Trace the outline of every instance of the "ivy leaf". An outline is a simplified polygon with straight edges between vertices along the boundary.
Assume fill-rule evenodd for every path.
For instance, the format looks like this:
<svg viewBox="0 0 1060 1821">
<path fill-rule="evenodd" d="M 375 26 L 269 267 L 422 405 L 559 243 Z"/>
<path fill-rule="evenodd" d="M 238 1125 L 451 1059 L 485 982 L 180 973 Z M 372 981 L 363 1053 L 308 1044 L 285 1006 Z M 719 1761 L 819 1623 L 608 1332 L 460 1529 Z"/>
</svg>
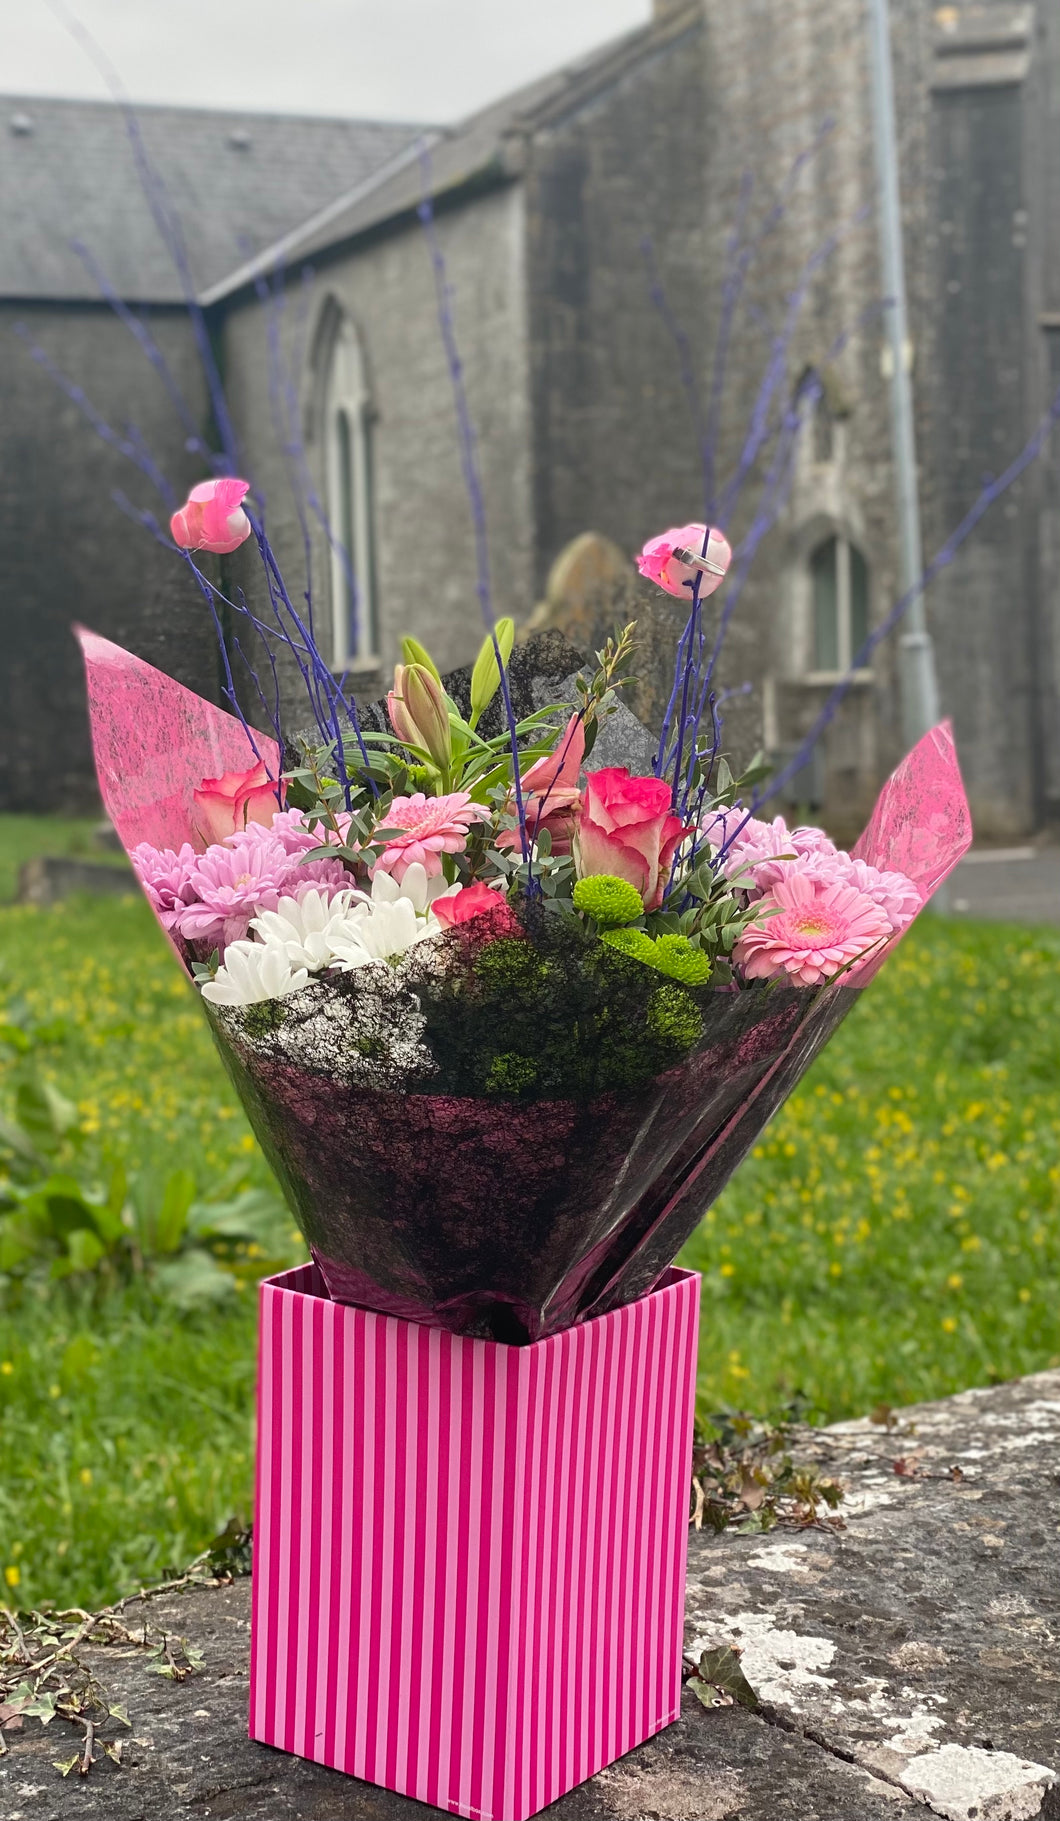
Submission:
<svg viewBox="0 0 1060 1821">
<path fill-rule="evenodd" d="M 705 1707 L 738 1704 L 753 1712 L 758 1712 L 760 1704 L 740 1665 L 739 1653 L 729 1645 L 702 1652 L 696 1673 L 692 1680 L 693 1692 Z"/>
<path fill-rule="evenodd" d="M 77 1753 L 68 1760 L 58 1761 L 53 1761 L 53 1767 L 60 1772 L 65 1779 L 81 1761 L 81 1754 Z"/>
</svg>

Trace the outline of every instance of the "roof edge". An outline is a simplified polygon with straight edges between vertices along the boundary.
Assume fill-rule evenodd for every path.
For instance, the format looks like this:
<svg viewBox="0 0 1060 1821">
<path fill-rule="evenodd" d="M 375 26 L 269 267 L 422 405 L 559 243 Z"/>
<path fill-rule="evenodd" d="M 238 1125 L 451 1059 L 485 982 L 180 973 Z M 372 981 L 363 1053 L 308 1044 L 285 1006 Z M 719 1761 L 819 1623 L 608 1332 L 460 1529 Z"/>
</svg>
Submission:
<svg viewBox="0 0 1060 1821">
<path fill-rule="evenodd" d="M 646 51 L 664 47 L 703 19 L 702 0 L 686 0 L 672 11 L 610 41 L 548 77 L 511 93 L 512 111 L 474 159 L 431 188 L 434 201 L 451 200 L 492 176 L 498 184 L 518 178 L 526 164 L 520 143 L 539 126 L 547 126 L 621 74 Z M 359 185 L 203 293 L 198 301 L 207 308 L 226 301 L 272 271 L 328 225 L 399 177 L 422 152 L 444 144 L 455 151 L 490 115 L 504 108 L 504 96 L 452 127 L 425 134 Z M 410 216 L 409 200 L 403 198 L 381 214 L 336 237 L 334 247 L 353 243 L 367 233 Z M 518 107 L 519 96 L 543 87 L 546 92 Z"/>
<path fill-rule="evenodd" d="M 271 272 L 308 237 L 326 228 L 329 222 L 368 197 L 378 188 L 401 172 L 446 137 L 444 130 L 438 129 L 420 136 L 351 190 L 344 193 L 223 279 L 200 293 L 197 300 L 201 307 L 209 308 L 250 285 Z"/>
</svg>

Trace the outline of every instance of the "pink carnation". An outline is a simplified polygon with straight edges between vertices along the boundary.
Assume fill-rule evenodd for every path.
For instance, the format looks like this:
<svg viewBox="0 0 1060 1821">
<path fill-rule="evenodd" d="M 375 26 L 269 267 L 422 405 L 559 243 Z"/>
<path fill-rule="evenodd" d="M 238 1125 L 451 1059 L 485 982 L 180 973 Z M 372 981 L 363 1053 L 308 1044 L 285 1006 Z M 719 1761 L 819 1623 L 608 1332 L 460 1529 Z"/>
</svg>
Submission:
<svg viewBox="0 0 1060 1821">
<path fill-rule="evenodd" d="M 388 871 L 399 885 L 408 867 L 417 862 L 423 866 L 428 878 L 436 877 L 442 872 L 441 854 L 463 852 L 471 826 L 475 820 L 488 818 L 488 810 L 472 801 L 468 792 L 457 792 L 445 796 L 427 797 L 423 793 L 394 798 L 386 812 L 383 825 L 386 829 L 403 831 L 389 839 L 372 871 Z"/>
<path fill-rule="evenodd" d="M 171 849 L 157 850 L 148 843 L 141 843 L 130 853 L 130 860 L 146 896 L 164 929 L 172 930 L 185 906 L 194 901 L 197 894 L 190 880 L 201 858 L 188 843 L 183 844 L 178 853 Z"/>
<path fill-rule="evenodd" d="M 226 846 L 214 845 L 198 858 L 189 880 L 196 900 L 180 912 L 175 923 L 181 935 L 188 941 L 211 941 L 222 947 L 246 936 L 251 919 L 263 910 L 276 910 L 280 897 L 290 890 L 292 862 L 279 841 L 255 837 L 245 838 Z"/>
<path fill-rule="evenodd" d="M 760 913 L 773 913 L 750 925 L 735 944 L 734 957 L 748 979 L 787 977 L 793 984 L 812 986 L 829 979 L 891 936 L 893 928 L 885 911 L 857 888 L 792 866 L 787 876 L 763 896 L 758 907 Z"/>
</svg>

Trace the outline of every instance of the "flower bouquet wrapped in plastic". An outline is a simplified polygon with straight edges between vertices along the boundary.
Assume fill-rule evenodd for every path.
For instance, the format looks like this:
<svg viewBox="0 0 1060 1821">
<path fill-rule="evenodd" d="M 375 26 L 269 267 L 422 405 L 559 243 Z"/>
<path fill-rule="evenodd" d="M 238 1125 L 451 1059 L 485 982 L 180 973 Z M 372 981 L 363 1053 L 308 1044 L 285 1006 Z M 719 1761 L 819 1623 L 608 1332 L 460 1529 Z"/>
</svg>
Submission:
<svg viewBox="0 0 1060 1821">
<path fill-rule="evenodd" d="M 407 639 L 384 712 L 359 716 L 321 665 L 305 625 L 293 637 L 319 733 L 295 737 L 275 713 L 270 740 L 94 634 L 82 633 L 97 763 L 104 800 L 153 907 L 203 1000 L 219 1049 L 333 1298 L 470 1335 L 529 1343 L 642 1296 L 660 1279 L 714 1197 L 972 837 L 949 727 L 929 733 L 891 777 L 853 854 L 840 853 L 823 832 L 750 814 L 761 766 L 736 781 L 726 764 L 696 617 L 729 562 L 726 541 L 699 525 L 652 540 L 641 569 L 692 607 L 652 776 L 592 762 L 594 745 L 617 702 L 635 631 L 629 627 L 569 680 L 567 699 L 542 704 L 514 684 L 511 621 L 492 630 L 470 675 L 443 682 L 425 649 Z M 218 549 L 249 533 L 238 482 L 208 483 L 173 522 L 178 543 Z M 230 489 L 215 506 L 208 487 Z"/>
</svg>

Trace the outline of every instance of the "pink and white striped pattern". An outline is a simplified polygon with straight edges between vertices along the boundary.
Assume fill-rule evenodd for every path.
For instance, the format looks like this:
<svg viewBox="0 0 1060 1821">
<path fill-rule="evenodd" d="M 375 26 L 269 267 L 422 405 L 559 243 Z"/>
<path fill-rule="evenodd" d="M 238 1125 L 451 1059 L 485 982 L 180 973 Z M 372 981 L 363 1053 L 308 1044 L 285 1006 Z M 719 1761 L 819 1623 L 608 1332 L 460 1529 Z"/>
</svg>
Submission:
<svg viewBox="0 0 1060 1821">
<path fill-rule="evenodd" d="M 635 1303 L 522 1349 L 467 1338 L 329 1301 L 317 1268 L 308 1265 L 262 1285 L 250 1736 L 461 1815 L 492 1821 L 522 1821 L 678 1717 L 699 1297 L 698 1276 L 673 1270 L 662 1287 Z"/>
</svg>

